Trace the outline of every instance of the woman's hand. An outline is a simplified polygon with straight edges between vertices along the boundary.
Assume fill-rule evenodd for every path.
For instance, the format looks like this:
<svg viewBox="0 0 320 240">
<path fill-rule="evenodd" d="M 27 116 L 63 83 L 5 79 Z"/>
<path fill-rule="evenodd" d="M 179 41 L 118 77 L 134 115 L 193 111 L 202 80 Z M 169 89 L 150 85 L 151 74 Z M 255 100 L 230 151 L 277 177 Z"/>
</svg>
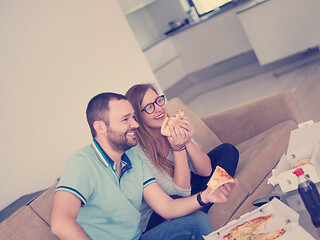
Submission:
<svg viewBox="0 0 320 240">
<path fill-rule="evenodd" d="M 186 131 L 188 135 L 188 139 L 186 143 L 190 142 L 194 132 L 194 130 L 193 126 L 189 120 L 186 116 L 183 116 L 182 118 L 181 116 L 178 122 L 178 125 L 185 130 L 186 130 Z"/>
<path fill-rule="evenodd" d="M 169 144 L 171 145 L 171 148 L 175 149 L 179 149 L 183 147 L 189 140 L 189 136 L 187 130 L 183 128 L 178 125 L 174 126 L 172 126 L 170 127 L 171 137 L 168 137 Z"/>
</svg>

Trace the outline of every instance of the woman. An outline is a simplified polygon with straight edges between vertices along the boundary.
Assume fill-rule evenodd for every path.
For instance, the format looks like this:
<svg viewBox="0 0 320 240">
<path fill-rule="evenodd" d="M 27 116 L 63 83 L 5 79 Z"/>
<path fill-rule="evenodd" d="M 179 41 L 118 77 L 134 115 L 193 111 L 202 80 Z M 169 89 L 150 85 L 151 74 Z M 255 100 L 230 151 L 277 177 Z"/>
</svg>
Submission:
<svg viewBox="0 0 320 240">
<path fill-rule="evenodd" d="M 137 135 L 139 146 L 136 150 L 143 156 L 147 156 L 146 162 L 154 174 L 157 181 L 164 191 L 173 197 L 185 197 L 198 192 L 204 190 L 209 179 L 214 169 L 218 165 L 225 169 L 231 176 L 234 176 L 238 161 L 239 154 L 236 148 L 230 144 L 223 144 L 212 150 L 208 155 L 201 151 L 192 140 L 193 131 L 193 127 L 186 116 L 181 117 L 177 125 L 170 128 L 171 137 L 166 137 L 161 134 L 161 127 L 163 122 L 167 115 L 164 95 L 159 96 L 155 87 L 151 84 L 140 84 L 132 86 L 127 92 L 126 96 L 131 103 L 136 113 L 136 119 L 140 126 L 137 131 Z M 164 220 L 150 209 L 144 202 L 141 209 L 142 219 L 141 225 L 142 231 L 146 231 L 160 223 Z"/>
</svg>

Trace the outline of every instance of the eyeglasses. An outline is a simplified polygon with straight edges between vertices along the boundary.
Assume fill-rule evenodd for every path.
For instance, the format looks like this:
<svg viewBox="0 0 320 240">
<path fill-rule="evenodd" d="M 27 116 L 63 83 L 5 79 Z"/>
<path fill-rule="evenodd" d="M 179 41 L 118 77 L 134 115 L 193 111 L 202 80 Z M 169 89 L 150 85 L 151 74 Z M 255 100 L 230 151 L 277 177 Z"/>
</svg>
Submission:
<svg viewBox="0 0 320 240">
<path fill-rule="evenodd" d="M 162 95 L 158 97 L 157 96 L 156 100 L 152 103 L 147 104 L 141 111 L 141 112 L 145 111 L 148 114 L 152 114 L 155 110 L 155 104 L 157 104 L 159 106 L 163 106 L 165 103 L 165 97 L 166 96 Z"/>
</svg>

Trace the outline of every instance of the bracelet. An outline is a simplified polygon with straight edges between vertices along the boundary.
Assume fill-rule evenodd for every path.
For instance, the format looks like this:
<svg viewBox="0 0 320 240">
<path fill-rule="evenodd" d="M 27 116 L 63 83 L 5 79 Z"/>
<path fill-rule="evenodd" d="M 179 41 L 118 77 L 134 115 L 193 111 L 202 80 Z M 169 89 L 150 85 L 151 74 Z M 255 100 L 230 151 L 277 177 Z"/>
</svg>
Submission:
<svg viewBox="0 0 320 240">
<path fill-rule="evenodd" d="M 186 149 L 186 146 L 185 145 L 181 147 L 182 148 L 176 149 L 172 148 L 172 151 L 177 152 L 178 152 L 182 151 Z"/>
<path fill-rule="evenodd" d="M 199 192 L 197 196 L 197 200 L 200 206 L 205 207 L 203 206 L 208 206 L 212 203 L 208 202 L 210 203 L 204 203 L 201 198 L 201 194 L 202 192 L 203 191 Z"/>
</svg>

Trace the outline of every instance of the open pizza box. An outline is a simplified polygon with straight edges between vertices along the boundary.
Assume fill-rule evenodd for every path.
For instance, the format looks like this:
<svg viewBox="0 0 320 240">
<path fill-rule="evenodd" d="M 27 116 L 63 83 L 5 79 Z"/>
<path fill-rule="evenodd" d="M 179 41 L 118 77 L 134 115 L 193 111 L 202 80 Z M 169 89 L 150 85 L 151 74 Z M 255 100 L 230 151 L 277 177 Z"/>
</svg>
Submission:
<svg viewBox="0 0 320 240">
<path fill-rule="evenodd" d="M 232 221 L 223 227 L 215 231 L 204 237 L 205 240 L 222 240 L 224 236 L 228 234 L 230 230 L 245 222 L 258 217 L 265 216 L 272 214 L 274 215 L 272 219 L 266 225 L 265 229 L 261 230 L 260 233 L 264 233 L 282 229 L 285 229 L 285 233 L 281 236 L 276 239 L 279 240 L 290 240 L 294 239 L 313 240 L 315 239 L 304 229 L 299 225 L 299 214 L 278 199 L 274 198 L 273 200 L 266 204 L 250 212 L 243 215 L 238 219 Z"/>
<path fill-rule="evenodd" d="M 268 179 L 268 183 L 274 185 L 279 184 L 283 192 L 288 192 L 294 190 L 298 188 L 298 181 L 296 176 L 294 173 L 295 169 L 301 167 L 306 175 L 315 183 L 320 182 L 320 123 L 313 123 L 313 121 L 310 121 L 299 124 L 298 128 L 292 131 L 291 131 L 287 153 L 283 155 L 278 164 L 276 168 L 272 170 L 272 177 Z M 305 164 L 300 166 L 294 167 L 300 161 L 304 161 L 306 160 Z"/>
</svg>

